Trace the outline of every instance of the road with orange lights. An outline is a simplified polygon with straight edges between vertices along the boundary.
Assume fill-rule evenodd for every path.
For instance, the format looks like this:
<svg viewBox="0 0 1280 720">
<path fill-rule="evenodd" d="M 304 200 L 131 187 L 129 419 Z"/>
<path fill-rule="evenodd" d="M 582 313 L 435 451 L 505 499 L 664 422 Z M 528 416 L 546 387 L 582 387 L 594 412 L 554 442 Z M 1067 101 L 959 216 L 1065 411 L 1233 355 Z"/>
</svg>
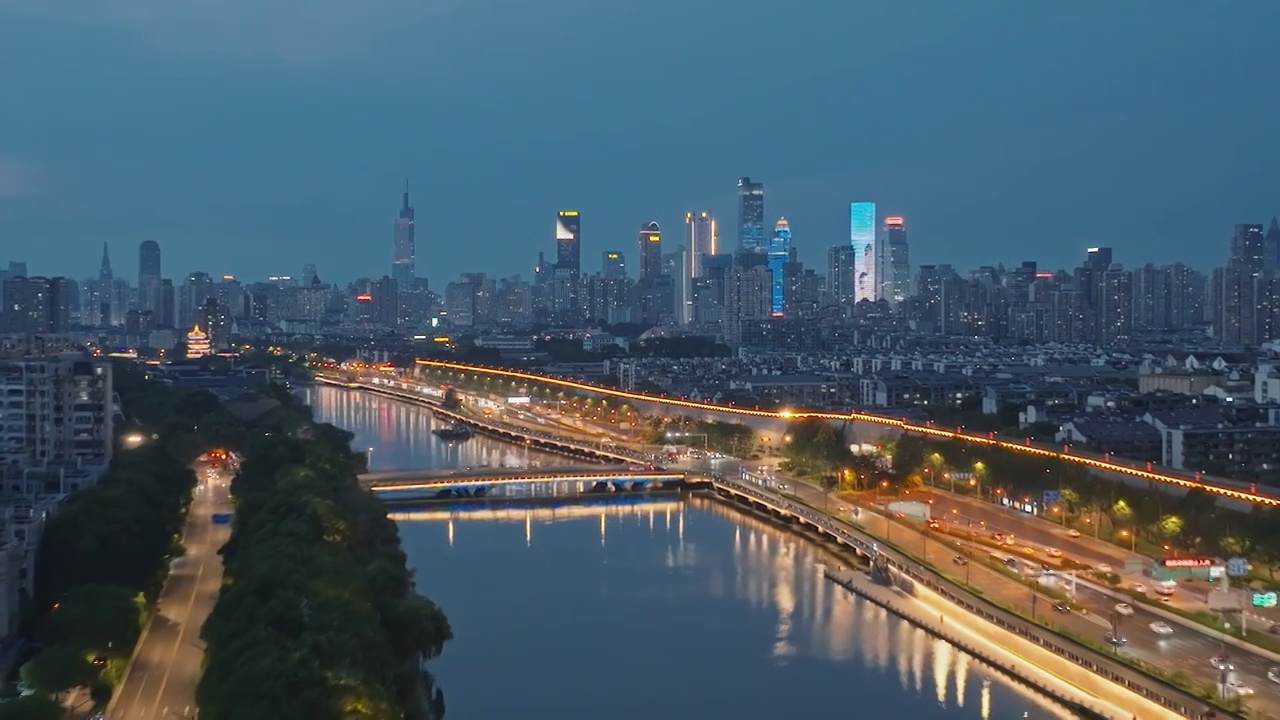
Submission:
<svg viewBox="0 0 1280 720">
<path fill-rule="evenodd" d="M 796 410 L 769 411 L 637 393 L 528 372 L 445 361 L 418 359 L 416 365 L 460 372 L 481 374 L 550 385 L 638 402 L 645 402 L 681 408 L 742 416 L 784 420 L 809 418 L 826 420 L 863 422 L 883 426 L 887 429 L 919 434 L 942 439 L 955 440 L 1082 465 L 1098 470 L 1154 482 L 1172 485 L 1189 490 L 1198 489 L 1223 498 L 1271 507 L 1280 507 L 1280 497 L 1259 492 L 1254 486 L 1217 479 L 1210 481 L 1196 475 L 1178 475 L 1113 460 L 1108 456 L 1098 456 L 1053 448 L 1027 441 L 1022 443 L 936 427 L 930 423 L 918 424 L 901 419 L 861 412 L 840 413 Z"/>
</svg>

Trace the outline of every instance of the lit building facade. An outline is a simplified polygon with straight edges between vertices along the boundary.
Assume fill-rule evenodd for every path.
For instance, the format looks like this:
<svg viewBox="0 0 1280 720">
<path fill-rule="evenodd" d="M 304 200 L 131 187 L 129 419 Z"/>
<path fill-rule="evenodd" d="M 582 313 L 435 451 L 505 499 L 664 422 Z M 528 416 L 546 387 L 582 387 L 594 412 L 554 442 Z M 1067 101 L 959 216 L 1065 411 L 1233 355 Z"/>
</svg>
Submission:
<svg viewBox="0 0 1280 720">
<path fill-rule="evenodd" d="M 874 301 L 880 298 L 880 285 L 878 275 L 878 258 L 876 234 L 876 204 L 868 202 L 857 202 L 850 205 L 850 244 L 854 252 L 855 303 L 864 300 Z"/>
<path fill-rule="evenodd" d="M 770 240 L 768 248 L 768 266 L 771 276 L 770 307 L 772 316 L 779 317 L 784 315 L 786 294 L 785 267 L 789 260 L 792 241 L 792 236 L 788 221 L 783 217 L 776 223 L 774 233 Z"/>
<path fill-rule="evenodd" d="M 662 274 L 662 242 L 660 226 L 657 222 L 650 222 L 641 228 L 638 238 L 639 268 L 639 279 L 643 281 L 652 279 Z"/>
<path fill-rule="evenodd" d="M 908 250 L 907 235 L 904 218 L 896 215 L 884 218 L 881 253 L 880 282 L 880 297 L 896 305 L 904 301 L 910 294 L 910 279 L 911 273 Z"/>
<path fill-rule="evenodd" d="M 602 275 L 606 278 L 613 280 L 625 278 L 627 275 L 626 270 L 625 255 L 619 251 L 605 251 L 602 255 Z"/>
</svg>

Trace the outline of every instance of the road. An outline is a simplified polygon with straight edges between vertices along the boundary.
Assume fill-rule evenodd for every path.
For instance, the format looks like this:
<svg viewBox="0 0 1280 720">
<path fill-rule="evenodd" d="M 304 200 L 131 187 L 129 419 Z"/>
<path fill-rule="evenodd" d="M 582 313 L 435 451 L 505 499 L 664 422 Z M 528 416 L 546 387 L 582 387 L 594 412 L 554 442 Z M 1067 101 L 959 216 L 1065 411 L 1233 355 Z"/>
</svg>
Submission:
<svg viewBox="0 0 1280 720">
<path fill-rule="evenodd" d="M 198 471 L 199 481 L 189 512 L 183 538 L 186 554 L 174 560 L 159 600 L 157 611 L 145 629 L 125 677 L 108 710 L 109 720 L 169 720 L 195 716 L 195 689 L 200 678 L 204 651 L 199 631 L 216 602 L 221 585 L 223 572 L 221 559 L 217 552 L 229 537 L 230 526 L 212 524 L 212 513 L 230 510 L 229 477 L 202 470 Z"/>
</svg>

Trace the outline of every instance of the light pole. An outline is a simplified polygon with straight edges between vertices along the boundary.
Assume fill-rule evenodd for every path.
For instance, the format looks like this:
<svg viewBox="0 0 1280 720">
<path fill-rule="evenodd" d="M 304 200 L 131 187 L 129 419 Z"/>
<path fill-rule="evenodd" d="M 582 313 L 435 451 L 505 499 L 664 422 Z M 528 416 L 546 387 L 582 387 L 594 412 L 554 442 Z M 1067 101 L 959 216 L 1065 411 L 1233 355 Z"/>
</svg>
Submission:
<svg viewBox="0 0 1280 720">
<path fill-rule="evenodd" d="M 1120 536 L 1129 538 L 1131 542 L 1131 552 L 1136 552 L 1136 533 L 1132 532 L 1126 529 L 1119 532 Z"/>
</svg>

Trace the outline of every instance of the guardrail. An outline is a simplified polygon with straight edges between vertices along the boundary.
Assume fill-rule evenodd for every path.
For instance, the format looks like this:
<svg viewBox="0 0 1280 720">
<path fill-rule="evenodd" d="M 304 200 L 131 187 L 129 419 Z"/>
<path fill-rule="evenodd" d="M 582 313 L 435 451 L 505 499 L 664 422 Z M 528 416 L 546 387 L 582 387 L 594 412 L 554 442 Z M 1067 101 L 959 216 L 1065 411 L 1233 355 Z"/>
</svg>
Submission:
<svg viewBox="0 0 1280 720">
<path fill-rule="evenodd" d="M 697 410 L 746 416 L 788 420 L 810 418 L 841 421 L 855 421 L 881 425 L 891 429 L 995 447 L 1009 451 L 1040 456 L 1160 483 L 1174 485 L 1188 490 L 1199 489 L 1221 497 L 1272 507 L 1280 507 L 1280 496 L 1263 494 L 1252 484 L 1217 478 L 1208 480 L 1200 473 L 1179 473 L 1167 468 L 1158 473 L 1153 465 L 1141 465 L 1122 460 L 1113 460 L 1110 454 L 1096 456 L 1089 453 L 1071 451 L 1065 446 L 1033 443 L 1029 438 L 1022 442 L 999 439 L 994 434 L 976 435 L 964 432 L 963 428 L 949 429 L 937 427 L 931 423 L 919 424 L 909 422 L 905 419 L 854 411 L 847 413 L 787 410 L 765 411 L 662 396 L 652 396 L 529 372 L 438 360 L 418 359 L 414 361 L 419 366 L 482 374 L 551 385 L 638 402 L 645 402 Z"/>
<path fill-rule="evenodd" d="M 893 568 L 968 612 L 1062 657 L 1161 706 L 1190 718 L 1203 718 L 1209 710 L 1205 701 L 1161 679 L 1145 674 L 1076 641 L 1023 618 L 961 588 L 951 580 L 911 559 L 899 551 L 840 524 L 816 510 L 765 491 L 719 476 L 712 479 L 715 485 L 759 498 L 769 506 L 819 528 L 823 532 L 862 552 L 883 555 Z M 1219 718 L 1239 718 L 1219 709 L 1212 709 Z"/>
</svg>

